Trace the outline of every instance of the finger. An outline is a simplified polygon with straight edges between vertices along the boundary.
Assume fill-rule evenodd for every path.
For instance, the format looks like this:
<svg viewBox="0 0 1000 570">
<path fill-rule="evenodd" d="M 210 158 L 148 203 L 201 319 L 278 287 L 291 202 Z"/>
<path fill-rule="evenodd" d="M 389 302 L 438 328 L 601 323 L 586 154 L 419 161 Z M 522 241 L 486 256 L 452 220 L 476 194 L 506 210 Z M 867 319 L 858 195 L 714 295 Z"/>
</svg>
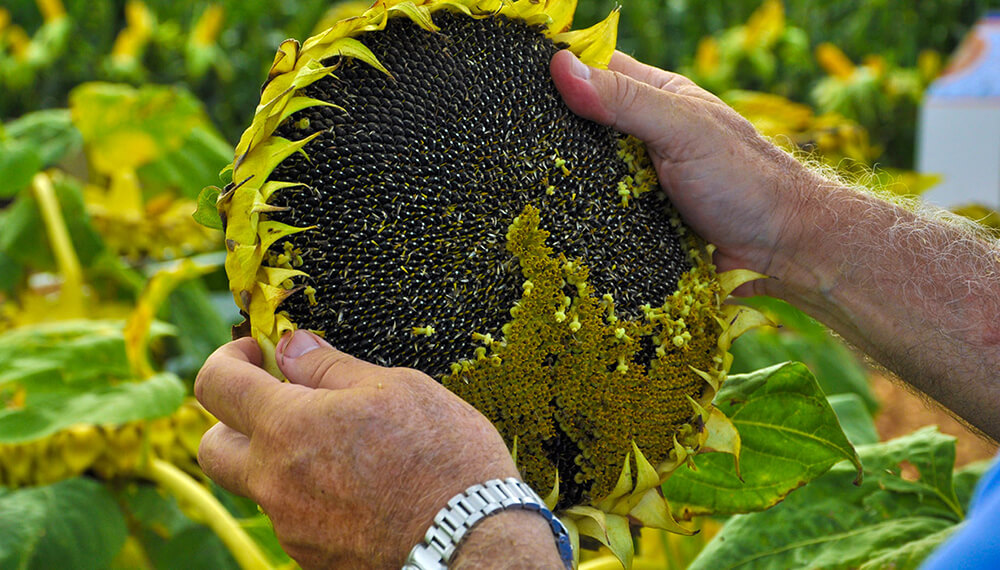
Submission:
<svg viewBox="0 0 1000 570">
<path fill-rule="evenodd" d="M 354 387 L 364 383 L 386 379 L 392 374 L 391 370 L 356 358 L 336 349 L 320 337 L 306 330 L 300 329 L 284 335 L 276 347 L 276 359 L 279 367 L 290 382 L 313 388 L 342 389 Z"/>
<path fill-rule="evenodd" d="M 636 136 L 650 145 L 654 145 L 670 133 L 683 129 L 699 129 L 697 113 L 692 112 L 690 100 L 673 92 L 662 90 L 618 72 L 593 68 L 583 64 L 569 50 L 563 50 L 554 56 L 551 63 L 551 72 L 555 85 L 572 111 L 581 116 L 612 127 L 622 132 Z"/>
<path fill-rule="evenodd" d="M 255 423 L 254 418 L 261 417 L 263 408 L 272 404 L 280 392 L 281 382 L 260 367 L 261 361 L 260 351 L 255 340 L 251 338 L 243 338 L 222 346 L 209 357 L 199 372 L 194 385 L 195 395 L 205 408 L 223 423 L 248 436 L 252 435 Z"/>
<path fill-rule="evenodd" d="M 723 103 L 718 97 L 700 87 L 687 77 L 649 65 L 643 63 L 622 52 L 616 51 L 611 58 L 608 69 L 660 89 L 683 95 L 696 97 L 714 103 Z"/>
<path fill-rule="evenodd" d="M 202 469 L 211 479 L 224 488 L 241 496 L 250 497 L 247 483 L 248 479 L 249 452 L 250 444 L 249 440 L 246 436 L 222 423 L 217 423 L 205 433 L 200 443 L 198 453 L 198 462 Z"/>
</svg>

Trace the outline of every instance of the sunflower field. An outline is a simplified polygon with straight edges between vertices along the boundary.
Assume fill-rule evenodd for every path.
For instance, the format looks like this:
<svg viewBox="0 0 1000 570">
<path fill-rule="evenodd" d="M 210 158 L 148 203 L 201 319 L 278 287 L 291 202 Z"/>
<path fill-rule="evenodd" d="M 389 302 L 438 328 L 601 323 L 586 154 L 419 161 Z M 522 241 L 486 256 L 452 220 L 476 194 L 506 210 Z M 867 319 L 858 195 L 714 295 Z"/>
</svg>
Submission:
<svg viewBox="0 0 1000 570">
<path fill-rule="evenodd" d="M 260 115 L 261 87 L 285 38 L 303 40 L 369 8 L 370 2 L 317 0 L 9 0 L 0 7 L 0 568 L 295 568 L 257 505 L 217 487 L 201 472 L 196 459 L 200 436 L 217 421 L 192 398 L 193 380 L 206 357 L 244 328 L 226 271 L 227 243 L 217 207 L 235 181 L 232 167 L 245 128 Z M 780 300 L 752 297 L 739 327 L 745 334 L 723 331 L 717 365 L 726 379 L 703 405 L 688 396 L 697 421 L 719 430 L 699 439 L 688 424 L 678 429 L 668 456 L 676 463 L 664 479 L 633 442 L 618 484 L 609 483 L 611 503 L 559 505 L 579 536 L 580 569 L 767 568 L 914 568 L 961 524 L 971 492 L 997 446 L 935 412 L 891 382 L 825 327 Z M 566 0 L 576 29 L 602 25 L 609 13 L 617 16 L 617 47 L 650 64 L 682 72 L 718 95 L 777 143 L 879 193 L 914 196 L 935 185 L 937 177 L 912 171 L 917 117 L 922 96 L 970 28 L 1000 0 L 878 1 L 754 0 Z M 1000 214 L 972 203 L 959 211 L 1000 232 Z M 423 2 L 380 1 L 418 21 Z M 901 405 L 920 421 L 901 430 L 891 411 Z M 668 499 L 650 509 L 644 500 L 649 491 Z M 293 276 L 291 247 L 279 259 Z M 609 331 L 621 341 L 639 327 Z M 629 369 L 622 358 L 608 376 Z M 624 190 L 624 204 L 641 192 Z"/>
</svg>

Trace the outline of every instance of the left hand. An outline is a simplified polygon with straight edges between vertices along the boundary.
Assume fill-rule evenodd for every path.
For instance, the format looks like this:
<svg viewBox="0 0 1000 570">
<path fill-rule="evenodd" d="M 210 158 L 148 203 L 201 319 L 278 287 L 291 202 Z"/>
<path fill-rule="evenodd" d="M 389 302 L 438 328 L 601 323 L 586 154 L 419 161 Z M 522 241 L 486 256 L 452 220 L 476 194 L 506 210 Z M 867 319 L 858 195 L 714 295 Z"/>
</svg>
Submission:
<svg viewBox="0 0 1000 570">
<path fill-rule="evenodd" d="M 198 459 L 205 473 L 224 488 L 255 500 L 271 519 L 282 548 L 304 568 L 399 568 L 446 501 L 475 483 L 519 475 L 501 437 L 484 416 L 428 376 L 412 369 L 380 367 L 340 352 L 312 333 L 300 330 L 283 337 L 276 350 L 277 363 L 290 382 L 285 384 L 262 370 L 260 349 L 251 337 L 225 344 L 206 361 L 194 385 L 197 398 L 221 422 L 204 434 Z"/>
</svg>

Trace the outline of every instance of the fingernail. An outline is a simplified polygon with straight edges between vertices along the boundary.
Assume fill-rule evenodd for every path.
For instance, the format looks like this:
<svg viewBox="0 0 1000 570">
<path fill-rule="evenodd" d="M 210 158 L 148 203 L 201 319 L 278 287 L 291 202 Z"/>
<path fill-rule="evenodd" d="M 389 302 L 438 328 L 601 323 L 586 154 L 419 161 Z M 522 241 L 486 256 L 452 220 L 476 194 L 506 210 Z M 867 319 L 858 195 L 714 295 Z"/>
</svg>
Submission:
<svg viewBox="0 0 1000 570">
<path fill-rule="evenodd" d="M 282 355 L 283 359 L 292 359 L 300 357 L 305 354 L 321 347 L 330 347 L 331 345 L 316 335 L 308 331 L 299 329 L 292 332 L 285 336 L 276 348 L 276 352 Z"/>
<path fill-rule="evenodd" d="M 584 80 L 589 80 L 591 75 L 591 71 L 590 67 L 586 65 L 574 54 L 571 60 L 569 72 L 573 75 Z"/>
</svg>

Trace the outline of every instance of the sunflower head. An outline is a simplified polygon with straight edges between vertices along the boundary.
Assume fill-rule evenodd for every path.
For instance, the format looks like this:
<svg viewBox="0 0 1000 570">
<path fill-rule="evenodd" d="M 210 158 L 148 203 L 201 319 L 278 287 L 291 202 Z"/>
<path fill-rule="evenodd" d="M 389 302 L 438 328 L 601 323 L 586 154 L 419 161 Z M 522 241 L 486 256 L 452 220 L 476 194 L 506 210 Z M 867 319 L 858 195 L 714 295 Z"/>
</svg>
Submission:
<svg viewBox="0 0 1000 570">
<path fill-rule="evenodd" d="M 715 448 L 737 450 L 739 436 L 710 403 L 729 366 L 728 346 L 733 336 L 756 322 L 751 314 L 721 305 L 733 288 L 757 275 L 747 272 L 715 273 L 709 246 L 687 230 L 662 193 L 642 142 L 576 116 L 564 105 L 549 76 L 549 60 L 561 47 L 574 51 L 587 65 L 606 66 L 614 50 L 618 12 L 589 29 L 569 30 L 576 2 L 550 0 L 488 1 L 466 0 L 407 2 L 386 0 L 300 44 L 287 40 L 279 49 L 252 124 L 243 135 L 232 167 L 234 180 L 217 202 L 226 225 L 227 269 L 234 296 L 275 373 L 272 348 L 284 332 L 301 326 L 329 336 L 345 351 L 383 365 L 413 367 L 427 372 L 489 417 L 507 441 L 526 480 L 548 497 L 576 532 L 597 537 L 627 561 L 631 551 L 629 520 L 683 532 L 670 516 L 658 484 L 711 439 Z"/>
</svg>

